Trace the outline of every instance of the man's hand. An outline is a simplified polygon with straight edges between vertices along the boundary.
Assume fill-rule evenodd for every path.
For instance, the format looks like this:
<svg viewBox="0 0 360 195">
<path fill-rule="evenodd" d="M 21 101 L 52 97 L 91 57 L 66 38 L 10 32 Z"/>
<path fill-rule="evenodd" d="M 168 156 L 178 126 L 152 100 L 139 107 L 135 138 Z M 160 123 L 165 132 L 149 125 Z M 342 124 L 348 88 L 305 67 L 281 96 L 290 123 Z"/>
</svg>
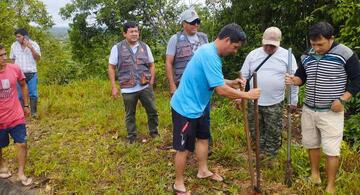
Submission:
<svg viewBox="0 0 360 195">
<path fill-rule="evenodd" d="M 240 81 L 240 88 L 241 90 L 245 90 L 245 88 L 247 80 L 243 78 L 239 79 Z"/>
<path fill-rule="evenodd" d="M 171 85 L 170 86 L 170 92 L 171 96 L 175 93 L 176 89 L 177 89 L 175 84 Z"/>
<path fill-rule="evenodd" d="M 333 101 L 331 106 L 331 110 L 334 112 L 340 112 L 344 111 L 344 107 L 341 103 L 339 99 L 337 99 Z"/>
<path fill-rule="evenodd" d="M 252 89 L 247 92 L 246 92 L 248 96 L 247 97 L 246 99 L 252 99 L 250 100 L 258 99 L 260 96 L 260 88 L 254 88 Z"/>
<path fill-rule="evenodd" d="M 30 108 L 27 106 L 28 107 L 24 107 L 23 111 L 24 109 L 24 112 L 25 117 L 28 117 L 30 114 Z"/>
<path fill-rule="evenodd" d="M 115 99 L 119 98 L 119 92 L 117 88 L 115 87 L 113 87 L 112 90 L 112 97 Z"/>
<path fill-rule="evenodd" d="M 24 39 L 24 45 L 30 49 L 33 49 L 33 47 L 30 41 L 26 39 Z"/>
<path fill-rule="evenodd" d="M 235 89 L 244 88 L 246 84 L 246 79 L 242 79 L 238 78 L 233 80 L 232 80 L 229 82 L 229 86 Z"/>
<path fill-rule="evenodd" d="M 285 76 L 285 84 L 288 85 L 294 85 L 295 81 L 294 80 L 295 76 L 294 75 L 290 75 L 286 73 Z"/>
</svg>

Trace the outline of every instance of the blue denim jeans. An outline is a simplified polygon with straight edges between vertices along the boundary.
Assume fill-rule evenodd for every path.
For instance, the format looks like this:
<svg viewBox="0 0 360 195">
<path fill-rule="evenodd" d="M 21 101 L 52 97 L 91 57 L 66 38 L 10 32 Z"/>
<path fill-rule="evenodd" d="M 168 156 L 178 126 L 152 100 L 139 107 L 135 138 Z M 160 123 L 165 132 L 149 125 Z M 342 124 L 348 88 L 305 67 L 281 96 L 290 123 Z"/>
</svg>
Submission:
<svg viewBox="0 0 360 195">
<path fill-rule="evenodd" d="M 38 97 L 38 92 L 37 88 L 38 82 L 38 78 L 37 73 L 31 73 L 33 74 L 32 78 L 26 78 L 26 82 L 28 86 L 29 96 L 32 99 L 37 99 Z M 23 99 L 20 85 L 18 84 L 17 83 L 18 96 L 21 101 L 21 103 Z"/>
</svg>

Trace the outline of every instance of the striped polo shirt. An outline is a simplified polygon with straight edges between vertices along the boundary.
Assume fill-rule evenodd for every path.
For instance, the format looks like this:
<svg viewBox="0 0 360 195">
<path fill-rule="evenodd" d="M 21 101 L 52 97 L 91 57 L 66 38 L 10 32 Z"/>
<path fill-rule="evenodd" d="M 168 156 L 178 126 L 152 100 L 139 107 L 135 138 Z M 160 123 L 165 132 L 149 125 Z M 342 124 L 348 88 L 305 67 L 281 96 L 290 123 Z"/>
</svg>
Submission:
<svg viewBox="0 0 360 195">
<path fill-rule="evenodd" d="M 295 74 L 302 79 L 303 83 L 306 83 L 305 104 L 310 107 L 324 109 L 330 108 L 333 101 L 337 99 L 347 91 L 354 95 L 360 90 L 360 64 L 357 55 L 349 48 L 342 44 L 334 43 L 329 51 L 325 54 L 321 56 L 315 55 L 314 49 L 311 49 L 301 56 L 301 65 Z M 348 83 L 348 79 L 353 80 Z"/>
</svg>

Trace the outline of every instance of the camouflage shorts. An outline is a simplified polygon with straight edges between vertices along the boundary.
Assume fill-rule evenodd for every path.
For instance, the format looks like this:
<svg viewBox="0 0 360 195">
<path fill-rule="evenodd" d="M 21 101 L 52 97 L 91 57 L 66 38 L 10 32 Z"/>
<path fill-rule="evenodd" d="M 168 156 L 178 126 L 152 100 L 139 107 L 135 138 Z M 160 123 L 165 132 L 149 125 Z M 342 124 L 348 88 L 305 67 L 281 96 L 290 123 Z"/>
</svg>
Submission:
<svg viewBox="0 0 360 195">
<path fill-rule="evenodd" d="M 270 106 L 259 106 L 259 115 L 260 137 L 260 153 L 267 154 L 265 155 L 275 156 L 280 148 L 282 143 L 282 134 L 281 134 L 283 126 L 282 125 L 282 118 L 283 102 Z M 253 145 L 255 145 L 256 137 L 255 124 L 255 120 L 254 103 L 251 101 L 249 101 L 248 106 L 248 115 L 249 127 Z"/>
</svg>

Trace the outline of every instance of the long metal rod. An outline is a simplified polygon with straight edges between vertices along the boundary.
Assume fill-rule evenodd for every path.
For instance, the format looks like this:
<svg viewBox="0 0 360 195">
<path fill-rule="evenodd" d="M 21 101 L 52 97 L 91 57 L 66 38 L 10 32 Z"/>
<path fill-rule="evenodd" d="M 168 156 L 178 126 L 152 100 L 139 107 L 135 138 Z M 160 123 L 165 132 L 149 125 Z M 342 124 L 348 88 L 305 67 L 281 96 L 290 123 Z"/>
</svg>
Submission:
<svg viewBox="0 0 360 195">
<path fill-rule="evenodd" d="M 287 158 L 285 174 L 285 183 L 287 186 L 291 186 L 292 184 L 292 175 L 291 156 L 291 140 L 292 134 L 291 136 L 292 130 L 292 124 L 290 107 L 291 103 L 291 87 L 289 84 L 286 89 L 288 101 L 287 100 L 288 105 L 287 112 L 288 123 L 287 138 Z M 287 72 L 288 74 L 292 74 L 292 50 L 290 47 L 288 50 L 288 61 Z"/>
<path fill-rule="evenodd" d="M 257 98 L 254 102 L 255 117 L 254 118 L 255 122 L 256 138 L 256 191 L 260 193 L 261 191 L 261 186 L 260 181 L 261 177 L 260 168 L 260 137 L 259 118 L 259 111 L 258 106 L 258 102 Z M 254 88 L 257 88 L 257 72 L 254 72 L 253 75 L 253 84 Z"/>
<path fill-rule="evenodd" d="M 250 178 L 251 180 L 251 188 L 253 191 L 254 187 L 255 179 L 253 167 L 253 160 L 252 152 L 250 135 L 248 121 L 247 102 L 247 100 L 246 99 L 242 99 L 241 102 L 241 108 L 243 113 L 244 131 L 246 139 L 247 149 L 248 162 Z M 243 78 L 241 73 L 240 71 L 239 78 L 241 79 Z M 241 91 L 245 91 L 245 88 L 241 88 Z"/>
<path fill-rule="evenodd" d="M 289 108 L 287 113 L 288 117 L 288 145 L 287 150 L 288 148 L 288 153 L 287 155 L 288 161 L 291 161 L 291 133 L 292 128 L 291 123 L 292 125 L 291 117 L 291 113 Z M 288 55 L 288 73 L 291 74 L 292 64 L 292 50 L 293 49 L 289 48 Z M 288 88 L 288 103 L 290 106 L 291 102 L 291 86 L 286 87 Z"/>
</svg>

